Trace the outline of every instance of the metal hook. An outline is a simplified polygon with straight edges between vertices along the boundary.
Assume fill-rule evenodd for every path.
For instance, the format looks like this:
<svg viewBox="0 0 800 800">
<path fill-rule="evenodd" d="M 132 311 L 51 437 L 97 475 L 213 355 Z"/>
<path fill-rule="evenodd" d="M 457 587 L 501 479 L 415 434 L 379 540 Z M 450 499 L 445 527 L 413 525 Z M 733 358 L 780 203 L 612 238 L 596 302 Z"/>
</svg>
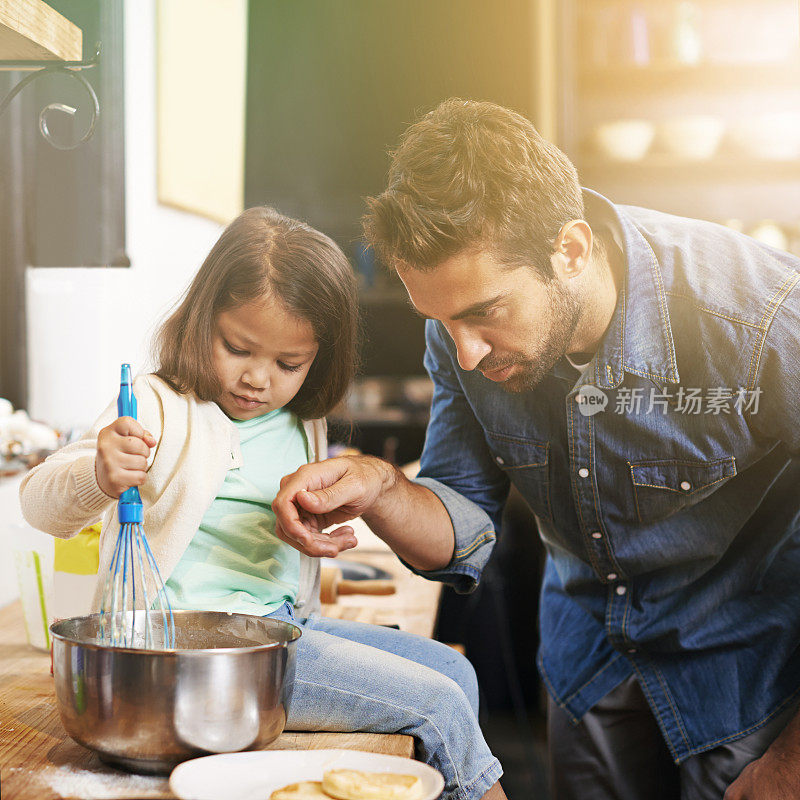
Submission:
<svg viewBox="0 0 800 800">
<path fill-rule="evenodd" d="M 39 115 L 39 127 L 43 137 L 55 147 L 56 146 L 52 138 L 47 124 L 46 115 L 49 110 L 58 110 L 74 116 L 77 110 L 76 108 L 60 103 L 51 103 L 43 108 Z"/>
<path fill-rule="evenodd" d="M 61 62 L 55 66 L 49 61 L 0 61 L 0 66 L 12 69 L 37 69 L 17 84 L 0 103 L 0 116 L 4 112 L 14 98 L 24 87 L 43 74 L 61 73 L 78 81 L 89 95 L 92 105 L 92 115 L 88 129 L 77 142 L 66 145 L 60 144 L 52 137 L 47 122 L 47 113 L 54 110 L 72 115 L 76 114 L 76 109 L 61 103 L 53 103 L 43 108 L 39 115 L 39 128 L 44 139 L 53 147 L 60 150 L 73 150 L 89 140 L 94 132 L 100 111 L 98 98 L 92 86 L 78 71 L 96 66 L 99 61 L 101 53 L 101 44 L 97 42 L 93 59 L 86 61 Z"/>
<path fill-rule="evenodd" d="M 88 129 L 78 141 L 70 144 L 61 144 L 57 142 L 50 132 L 47 122 L 48 111 L 55 110 L 74 116 L 78 109 L 61 103 L 52 103 L 44 107 L 39 114 L 39 128 L 44 139 L 53 147 L 60 150 L 71 150 L 78 147 L 90 139 L 94 132 L 100 111 L 98 99 L 92 87 L 84 77 L 75 71 L 63 68 L 56 68 L 51 72 L 60 72 L 79 81 L 89 94 L 92 102 L 92 115 Z"/>
</svg>

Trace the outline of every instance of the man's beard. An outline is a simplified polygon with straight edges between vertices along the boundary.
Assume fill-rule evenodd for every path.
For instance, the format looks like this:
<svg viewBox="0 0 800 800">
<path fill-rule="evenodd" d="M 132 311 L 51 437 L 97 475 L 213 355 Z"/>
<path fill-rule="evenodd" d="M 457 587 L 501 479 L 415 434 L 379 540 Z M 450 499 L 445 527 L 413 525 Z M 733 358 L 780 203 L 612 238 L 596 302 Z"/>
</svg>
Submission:
<svg viewBox="0 0 800 800">
<path fill-rule="evenodd" d="M 526 358 L 513 361 L 515 372 L 506 380 L 498 385 L 508 393 L 520 393 L 534 389 L 552 369 L 559 360 L 565 356 L 581 315 L 581 304 L 571 292 L 554 279 L 549 285 L 550 328 L 544 340 L 538 346 L 539 352 L 535 358 Z"/>
</svg>

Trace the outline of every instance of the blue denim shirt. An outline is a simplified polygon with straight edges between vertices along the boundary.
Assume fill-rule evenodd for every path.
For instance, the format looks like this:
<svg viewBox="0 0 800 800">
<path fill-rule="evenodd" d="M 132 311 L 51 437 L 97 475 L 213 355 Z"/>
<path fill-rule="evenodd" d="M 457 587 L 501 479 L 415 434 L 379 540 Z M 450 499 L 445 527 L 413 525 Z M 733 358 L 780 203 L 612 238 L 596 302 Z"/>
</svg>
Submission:
<svg viewBox="0 0 800 800">
<path fill-rule="evenodd" d="M 612 320 L 587 370 L 581 375 L 563 359 L 532 392 L 509 394 L 478 373 L 460 370 L 453 342 L 439 322 L 428 321 L 425 365 L 436 385 L 419 481 L 440 496 L 453 521 L 456 537 L 455 557 L 446 569 L 421 574 L 451 583 L 461 592 L 474 588 L 493 545 L 502 507 L 513 482 L 536 513 L 547 553 L 540 611 L 540 671 L 554 700 L 577 721 L 610 690 L 635 672 L 676 761 L 747 734 L 780 711 L 800 688 L 800 386 L 800 260 L 720 226 L 639 208 L 615 206 L 599 195 L 585 191 L 586 216 L 593 228 L 615 231 L 624 252 L 627 271 Z"/>
</svg>

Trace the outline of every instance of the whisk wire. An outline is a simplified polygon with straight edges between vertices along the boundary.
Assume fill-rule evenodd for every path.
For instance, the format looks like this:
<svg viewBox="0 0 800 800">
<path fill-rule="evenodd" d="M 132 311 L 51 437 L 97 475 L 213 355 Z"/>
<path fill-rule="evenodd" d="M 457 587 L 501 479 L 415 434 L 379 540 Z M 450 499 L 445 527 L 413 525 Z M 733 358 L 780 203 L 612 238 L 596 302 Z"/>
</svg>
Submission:
<svg viewBox="0 0 800 800">
<path fill-rule="evenodd" d="M 140 525 L 132 525 L 132 540 L 135 539 L 135 552 L 138 560 L 139 574 L 142 578 L 142 584 L 143 606 L 146 614 L 151 607 L 148 596 L 147 586 L 144 579 L 145 571 L 142 555 L 143 542 L 146 542 Z M 152 648 L 152 634 L 146 620 L 145 625 L 145 648 Z M 134 619 L 137 611 L 134 610 Z M 136 608 L 135 600 L 134 602 L 134 609 Z M 134 593 L 135 591 L 135 581 L 134 583 Z"/>
<path fill-rule="evenodd" d="M 132 543 L 130 533 L 130 529 L 128 525 L 123 525 L 125 546 L 124 551 L 124 560 L 122 584 L 123 604 L 122 603 L 123 612 L 121 630 L 122 628 L 123 645 L 128 646 L 129 644 L 126 626 L 127 622 L 124 612 L 129 606 L 128 600 L 130 587 L 132 582 L 135 587 L 135 581 L 130 581 L 128 572 L 129 566 L 129 555 L 132 561 Z M 131 624 L 135 626 L 135 603 L 132 604 Z M 129 639 L 133 640 L 133 628 Z"/>
<path fill-rule="evenodd" d="M 165 639 L 168 643 L 166 646 L 174 649 L 175 634 L 173 610 L 155 558 L 142 529 L 141 542 L 145 555 L 155 579 L 157 592 L 156 598 L 162 618 L 165 634 Z"/>
<path fill-rule="evenodd" d="M 106 639 L 106 630 L 110 621 L 111 609 L 115 604 L 114 599 L 114 594 L 116 590 L 116 578 L 115 567 L 119 562 L 119 555 L 124 542 L 124 535 L 118 535 L 115 543 L 115 547 L 111 562 L 109 577 L 105 583 L 101 599 L 100 614 L 100 637 L 101 641 Z"/>
</svg>

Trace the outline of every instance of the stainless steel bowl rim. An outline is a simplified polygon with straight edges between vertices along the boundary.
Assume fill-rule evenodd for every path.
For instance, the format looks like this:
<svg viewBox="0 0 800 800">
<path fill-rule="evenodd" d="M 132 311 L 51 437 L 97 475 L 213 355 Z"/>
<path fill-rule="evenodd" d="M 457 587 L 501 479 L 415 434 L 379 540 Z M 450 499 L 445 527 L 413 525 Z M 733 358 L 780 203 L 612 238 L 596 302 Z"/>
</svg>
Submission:
<svg viewBox="0 0 800 800">
<path fill-rule="evenodd" d="M 56 629 L 66 623 L 76 623 L 83 620 L 99 617 L 99 613 L 95 613 L 78 617 L 65 618 L 51 624 L 49 628 L 53 638 L 84 648 L 99 651 L 112 651 L 116 653 L 128 653 L 140 655 L 150 654 L 160 656 L 177 656 L 186 657 L 194 654 L 263 652 L 271 650 L 285 648 L 289 644 L 298 640 L 302 635 L 302 630 L 295 624 L 282 620 L 275 620 L 293 629 L 294 634 L 288 642 L 277 642 L 261 645 L 207 648 L 183 648 L 155 649 L 124 647 L 99 644 L 59 633 Z M 230 612 L 208 612 L 223 614 L 227 616 L 250 616 L 260 620 L 265 618 L 255 615 L 249 615 Z M 181 611 L 174 611 L 177 618 Z"/>
</svg>

